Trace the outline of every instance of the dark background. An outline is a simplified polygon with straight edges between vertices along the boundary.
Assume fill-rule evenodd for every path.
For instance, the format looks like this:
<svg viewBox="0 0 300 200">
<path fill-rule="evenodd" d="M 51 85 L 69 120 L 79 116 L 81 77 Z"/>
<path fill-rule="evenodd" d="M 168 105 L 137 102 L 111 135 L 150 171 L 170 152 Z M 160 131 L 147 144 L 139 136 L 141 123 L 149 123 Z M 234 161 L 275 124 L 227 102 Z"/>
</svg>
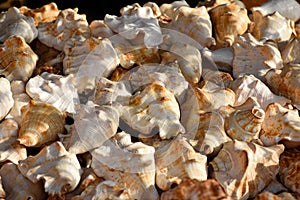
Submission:
<svg viewBox="0 0 300 200">
<path fill-rule="evenodd" d="M 55 2 L 60 10 L 67 8 L 72 8 L 72 9 L 77 7 L 79 9 L 78 14 L 86 14 L 87 18 L 89 22 L 95 19 L 103 19 L 106 13 L 107 14 L 115 15 L 120 16 L 119 10 L 126 5 L 130 5 L 134 3 L 138 3 L 142 6 L 145 3 L 150 1 L 142 0 L 122 0 L 124 1 L 118 0 L 58 0 L 54 1 L 48 0 L 41 1 L 37 0 L 0 0 L 0 4 L 7 1 L 11 1 L 11 4 L 19 7 L 21 1 L 21 4 L 25 5 L 30 8 L 37 8 L 42 6 L 51 2 Z M 164 3 L 171 3 L 175 0 L 156 0 L 151 2 L 156 2 L 159 6 Z M 187 0 L 190 6 L 195 7 L 200 0 L 194 0 Z M 1 10 L 5 10 L 4 8 Z"/>
</svg>

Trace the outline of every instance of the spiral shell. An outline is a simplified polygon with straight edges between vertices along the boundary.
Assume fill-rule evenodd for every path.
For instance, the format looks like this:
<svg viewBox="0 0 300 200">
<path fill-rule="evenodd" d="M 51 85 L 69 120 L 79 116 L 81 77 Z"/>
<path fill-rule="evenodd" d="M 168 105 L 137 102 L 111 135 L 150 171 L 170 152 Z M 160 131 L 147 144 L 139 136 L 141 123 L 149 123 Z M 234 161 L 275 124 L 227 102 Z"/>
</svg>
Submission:
<svg viewBox="0 0 300 200">
<path fill-rule="evenodd" d="M 29 104 L 23 107 L 21 111 L 22 111 L 22 116 L 18 138 L 18 141 L 22 144 L 26 146 L 37 147 L 47 142 L 53 141 L 58 139 L 58 134 L 64 132 L 64 126 L 65 122 L 63 113 L 53 106 L 49 104 L 41 102 L 36 102 L 32 100 Z"/>
<path fill-rule="evenodd" d="M 13 106 L 14 104 L 14 100 L 12 96 L 11 87 L 10 82 L 5 78 L 1 78 L 0 76 L 0 86 L 1 84 L 0 91 L 0 121 L 8 114 L 10 110 Z"/>
</svg>

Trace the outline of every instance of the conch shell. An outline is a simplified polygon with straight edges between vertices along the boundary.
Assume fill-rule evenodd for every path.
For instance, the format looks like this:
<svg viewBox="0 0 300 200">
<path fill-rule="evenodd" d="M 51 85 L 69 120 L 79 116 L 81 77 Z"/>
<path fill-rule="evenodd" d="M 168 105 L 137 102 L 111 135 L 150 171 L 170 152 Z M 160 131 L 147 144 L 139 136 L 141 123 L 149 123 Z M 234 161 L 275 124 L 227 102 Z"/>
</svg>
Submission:
<svg viewBox="0 0 300 200">
<path fill-rule="evenodd" d="M 14 80 L 18 80 L 27 81 L 31 76 L 37 63 L 38 57 L 33 51 L 30 47 L 21 36 L 13 36 L 4 41 L 4 46 L 0 47 L 0 61 L 1 59 L 0 68 L 0 74 L 2 74 L 10 81 Z"/>
<path fill-rule="evenodd" d="M 254 197 L 268 185 L 275 177 L 279 169 L 279 156 L 284 150 L 284 145 L 275 145 L 270 147 L 266 147 L 253 143 L 235 140 L 230 142 L 225 143 L 217 156 L 210 163 L 213 169 L 212 176 L 214 178 L 221 184 L 227 194 L 234 199 L 238 199 L 245 200 Z"/>
<path fill-rule="evenodd" d="M 218 46 L 223 47 L 227 47 L 232 46 L 232 45 L 235 41 L 238 35 L 240 35 L 244 34 L 247 30 L 250 23 L 250 19 L 248 17 L 247 13 L 247 9 L 241 7 L 234 3 L 229 3 L 231 4 L 223 4 L 218 6 L 211 10 L 210 11 L 210 12 L 216 35 L 217 43 Z"/>
<path fill-rule="evenodd" d="M 81 172 L 81 167 L 79 162 L 75 154 L 72 154 L 66 151 L 62 144 L 59 142 L 55 142 L 50 145 L 43 148 L 38 154 L 34 156 L 30 156 L 24 160 L 19 162 L 18 168 L 22 174 L 32 182 L 36 183 L 41 180 L 45 181 L 44 182 L 44 188 L 47 193 L 52 195 L 57 194 L 61 194 L 69 192 L 75 189 L 78 184 L 80 180 Z"/>
<path fill-rule="evenodd" d="M 28 17 L 21 14 L 19 10 L 15 7 L 12 7 L 8 9 L 8 10 L 5 14 L 4 20 L 0 22 L 0 41 L 3 42 L 7 39 L 12 36 L 19 36 L 23 38 L 28 44 L 32 41 L 38 36 L 38 32 L 35 26 L 34 21 L 32 17 Z"/>
<path fill-rule="evenodd" d="M 182 180 L 187 178 L 192 179 L 197 179 L 198 181 L 207 180 L 207 157 L 201 154 L 196 152 L 193 148 L 182 135 L 178 135 L 178 136 L 167 144 L 157 149 L 155 153 L 156 173 L 156 183 L 159 188 L 165 191 L 170 189 L 173 184 L 179 184 Z"/>
<path fill-rule="evenodd" d="M 98 176 L 114 182 L 120 187 L 124 186 L 127 190 L 130 198 L 137 199 L 158 199 L 158 194 L 154 185 L 155 183 L 155 171 L 154 148 L 140 142 L 132 143 L 130 135 L 124 132 L 121 132 L 116 134 L 113 138 L 105 142 L 102 146 L 97 148 L 91 152 L 92 156 L 92 168 Z"/>
<path fill-rule="evenodd" d="M 58 139 L 58 134 L 64 132 L 64 126 L 65 122 L 63 113 L 53 106 L 49 104 L 41 102 L 36 102 L 32 100 L 29 104 L 23 107 L 21 111 L 22 113 L 22 119 L 20 124 L 20 128 L 18 137 L 18 141 L 25 146 L 36 147 L 40 146 L 45 143 Z"/>
<path fill-rule="evenodd" d="M 266 108 L 265 115 L 265 119 L 262 125 L 263 132 L 260 134 L 260 138 L 264 145 L 269 146 L 279 143 L 280 141 L 288 148 L 292 148 L 300 146 L 300 118 L 297 109 L 289 109 L 284 107 L 277 103 L 272 103 Z"/>
<path fill-rule="evenodd" d="M 17 165 L 12 163 L 7 163 L 2 166 L 1 165 L 0 174 L 1 178 L 2 176 L 2 181 L 4 188 L 6 192 L 6 200 L 27 199 L 37 200 L 41 199 L 45 199 L 47 195 L 46 194 L 44 190 L 43 186 L 41 182 L 36 182 L 34 183 L 21 174 L 19 170 Z"/>
<path fill-rule="evenodd" d="M 14 105 L 14 101 L 11 90 L 11 85 L 9 81 L 5 78 L 0 77 L 0 83 L 1 87 L 0 88 L 0 121 L 8 114 L 10 110 L 13 106 Z"/>
</svg>

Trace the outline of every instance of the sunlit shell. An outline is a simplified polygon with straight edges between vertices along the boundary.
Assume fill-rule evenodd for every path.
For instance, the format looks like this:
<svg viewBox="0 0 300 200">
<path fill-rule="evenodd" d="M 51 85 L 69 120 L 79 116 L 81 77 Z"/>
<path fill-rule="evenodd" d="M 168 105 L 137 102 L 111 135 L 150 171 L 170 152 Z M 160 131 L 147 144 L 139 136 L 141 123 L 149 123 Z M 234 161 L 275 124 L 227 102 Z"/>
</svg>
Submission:
<svg viewBox="0 0 300 200">
<path fill-rule="evenodd" d="M 169 4 L 170 3 L 165 3 L 160 6 L 160 10 L 162 14 L 166 15 L 172 19 L 175 19 L 175 12 L 179 7 L 183 6 L 187 6 L 189 7 L 188 3 L 185 1 L 173 1 L 173 2 Z"/>
<path fill-rule="evenodd" d="M 125 105 L 123 113 L 121 118 L 132 128 L 136 130 L 147 137 L 157 131 L 159 131 L 159 134 L 162 139 L 167 139 L 171 138 L 175 136 L 179 133 L 184 133 L 185 131 L 179 120 L 180 118 L 180 111 L 179 106 L 173 93 L 166 89 L 161 82 L 155 82 L 148 85 L 141 91 L 137 92 L 130 98 L 129 105 Z M 158 127 L 158 130 L 154 129 Z"/>
<path fill-rule="evenodd" d="M 266 146 L 270 146 L 276 144 L 281 141 L 288 148 L 293 148 L 300 145 L 300 119 L 297 108 L 292 110 L 284 107 L 277 103 L 272 103 L 266 108 L 265 115 L 265 119 L 262 125 L 263 132 L 261 133 L 260 138 Z"/>
<path fill-rule="evenodd" d="M 62 144 L 59 142 L 55 142 L 50 145 L 43 148 L 37 155 L 28 157 L 24 160 L 20 161 L 18 167 L 22 174 L 27 178 L 34 183 L 35 183 L 43 179 L 45 191 L 51 194 L 61 194 L 69 192 L 75 189 L 80 180 L 81 168 L 78 160 L 75 154 L 72 154 L 66 151 Z"/>
<path fill-rule="evenodd" d="M 10 110 L 13 106 L 14 104 L 14 100 L 12 94 L 10 82 L 5 78 L 0 77 L 0 83 L 1 87 L 0 88 L 0 121 L 8 114 Z"/>
<path fill-rule="evenodd" d="M 263 16 L 264 16 L 268 15 L 277 11 L 278 12 L 283 16 L 292 20 L 295 22 L 299 20 L 300 18 L 300 5 L 297 1 L 293 0 L 284 0 L 280 1 L 274 0 L 270 0 L 257 7 L 252 7 L 251 10 L 253 12 L 261 12 Z"/>
<path fill-rule="evenodd" d="M 231 4 L 223 4 L 216 7 L 210 11 L 211 16 L 214 27 L 215 33 L 216 33 L 217 45 L 221 47 L 225 47 L 232 46 L 238 35 L 240 35 L 244 34 L 247 30 L 250 23 L 250 19 L 248 18 L 247 11 L 245 8 L 241 8 L 241 7 L 234 3 L 229 3 Z"/>
<path fill-rule="evenodd" d="M 215 180 L 213 179 L 209 179 L 205 181 L 199 181 L 195 179 L 187 179 L 182 181 L 179 185 L 174 188 L 162 193 L 161 198 L 161 200 L 165 200 L 184 199 L 209 199 L 214 200 L 212 199 L 227 200 L 231 200 L 231 198 L 227 196 L 220 184 Z"/>
<path fill-rule="evenodd" d="M 24 176 L 22 175 L 18 169 L 17 165 L 16 165 L 12 163 L 7 163 L 2 166 L 1 165 L 0 174 L 1 178 L 2 176 L 2 181 L 4 189 L 6 193 L 6 200 L 27 199 L 37 200 L 46 198 L 46 194 L 44 190 L 43 186 L 41 182 L 36 182 L 34 183 L 29 180 Z"/>
<path fill-rule="evenodd" d="M 157 17 L 161 16 L 161 12 L 159 7 L 156 3 L 152 2 L 148 2 L 144 4 L 143 7 L 150 7 L 152 10 L 155 17 Z"/>
<path fill-rule="evenodd" d="M 282 58 L 280 52 L 276 47 L 271 44 L 262 42 L 257 40 L 249 33 L 239 36 L 236 42 L 233 46 L 234 50 L 233 67 L 233 74 L 234 78 L 237 78 L 247 74 L 247 75 L 252 74 L 258 78 L 262 80 L 264 75 L 271 69 L 279 69 L 283 67 Z"/>
<path fill-rule="evenodd" d="M 130 198 L 139 199 L 158 199 L 158 194 L 155 188 L 155 171 L 154 148 L 139 142 L 132 143 L 130 135 L 123 132 L 117 134 L 111 139 L 107 141 L 100 147 L 92 151 L 92 167 L 94 171 L 98 176 L 114 182 L 121 187 L 125 187 Z"/>
<path fill-rule="evenodd" d="M 276 94 L 284 96 L 292 101 L 293 104 L 299 109 L 300 109 L 300 63 L 298 64 L 291 64 L 287 65 L 281 70 L 276 71 L 274 70 L 270 71 L 266 76 L 266 81 L 271 90 Z"/>
<path fill-rule="evenodd" d="M 250 97 L 255 97 L 260 106 L 264 111 L 266 108 L 270 103 L 277 102 L 283 105 L 290 103 L 290 100 L 284 97 L 275 95 L 264 83 L 254 76 L 252 75 L 246 75 L 244 76 L 239 78 L 230 83 L 229 86 L 235 93 L 236 95 L 234 106 L 237 106 L 242 104 Z"/>
<path fill-rule="evenodd" d="M 297 198 L 290 193 L 286 192 L 283 192 L 279 194 L 275 194 L 268 192 L 263 192 L 259 194 L 255 199 L 256 200 L 297 200 Z"/>
<path fill-rule="evenodd" d="M 295 38 L 289 41 L 287 45 L 285 46 L 281 52 L 282 58 L 284 63 L 300 63 L 300 37 L 299 38 Z M 300 36 L 300 34 L 298 35 Z"/>
<path fill-rule="evenodd" d="M 20 13 L 20 11 L 15 7 L 10 7 L 6 13 L 5 13 L 3 21 L 0 21 L 0 41 L 3 42 L 8 38 L 12 36 L 18 36 L 23 37 L 26 42 L 29 43 L 35 39 L 38 35 L 38 32 L 35 26 L 34 21 L 32 17 L 28 17 Z"/>
<path fill-rule="evenodd" d="M 52 74 L 45 72 L 40 75 L 34 77 L 29 80 L 26 85 L 26 92 L 33 100 L 47 103 L 52 105 L 62 112 L 66 111 L 70 113 L 74 113 L 75 111 L 74 99 L 77 97 L 77 92 L 73 82 L 74 78 L 73 75 L 64 76 Z"/>
<path fill-rule="evenodd" d="M 58 134 L 64 132 L 64 126 L 65 122 L 63 113 L 53 106 L 49 104 L 41 102 L 34 102 L 33 99 L 30 103 L 22 108 L 22 119 L 20 125 L 20 129 L 18 135 L 18 141 L 22 144 L 26 146 L 36 147 L 40 146 L 45 143 L 51 141 L 58 139 Z"/>
<path fill-rule="evenodd" d="M 198 127 L 197 131 L 195 135 L 193 135 L 189 132 L 188 131 L 186 136 L 189 140 L 189 142 L 196 150 L 205 155 L 216 155 L 219 151 L 224 143 L 230 141 L 231 139 L 227 136 L 225 131 L 224 128 L 224 120 L 222 116 L 217 112 L 207 112 L 199 115 Z"/>
<path fill-rule="evenodd" d="M 50 22 L 56 20 L 57 16 L 58 16 L 59 12 L 58 8 L 55 2 L 51 2 L 51 3 L 44 5 L 42 7 L 34 9 L 31 9 L 25 6 L 20 7 L 19 9 L 20 11 L 23 15 L 32 17 L 36 26 L 41 22 Z"/>
<path fill-rule="evenodd" d="M 300 151 L 295 149 L 291 150 L 288 150 L 284 152 L 283 153 L 280 157 L 280 159 L 279 166 L 280 164 L 279 175 L 280 179 L 285 186 L 292 191 L 298 193 L 296 194 L 300 194 L 300 174 L 299 170 L 300 162 L 299 157 L 300 159 Z"/>
<path fill-rule="evenodd" d="M 67 40 L 73 37 L 80 36 L 86 38 L 90 37 L 90 32 L 87 20 L 85 15 L 81 15 L 77 13 L 78 9 L 77 8 L 73 9 L 68 8 L 64 10 L 60 11 L 55 21 L 49 22 L 40 22 L 38 26 L 38 38 L 41 42 L 50 47 L 53 47 L 58 50 L 62 51 Z"/>
<path fill-rule="evenodd" d="M 165 191 L 170 189 L 173 184 L 179 184 L 182 180 L 187 178 L 191 179 L 195 179 L 201 181 L 207 179 L 207 157 L 195 151 L 193 148 L 182 135 L 178 135 L 175 139 L 171 141 L 167 144 L 157 149 L 155 153 L 156 173 L 156 183 L 159 188 Z"/>
<path fill-rule="evenodd" d="M 276 145 L 269 147 L 264 147 L 257 144 L 235 140 L 234 141 L 225 143 L 217 156 L 210 163 L 213 169 L 212 176 L 214 178 L 221 184 L 227 194 L 234 199 L 239 199 L 243 200 L 254 197 L 268 185 L 275 177 L 279 169 L 279 156 L 284 150 L 284 145 Z"/>
<path fill-rule="evenodd" d="M 73 116 L 74 120 L 74 124 L 70 127 L 69 134 L 70 134 L 69 138 L 65 138 L 63 143 L 67 150 L 71 153 L 77 154 L 81 154 L 100 146 L 107 140 L 116 134 L 119 123 L 119 114 L 117 109 L 110 105 L 103 105 L 99 107 L 94 107 L 82 105 L 76 107 L 76 112 Z"/>
<path fill-rule="evenodd" d="M 285 41 L 289 40 L 294 32 L 294 24 L 291 20 L 284 17 L 277 12 L 271 14 L 266 16 L 264 16 L 259 12 L 254 12 L 253 15 L 254 26 L 252 31 L 251 32 L 255 38 L 259 40 L 264 39 L 269 40 L 267 39 L 273 40 L 277 42 Z"/>
<path fill-rule="evenodd" d="M 89 25 L 91 33 L 92 36 L 96 38 L 100 37 L 103 38 L 108 38 L 114 35 L 115 33 L 105 24 L 103 20 L 93 20 Z"/>
<path fill-rule="evenodd" d="M 107 26 L 124 38 L 128 40 L 138 40 L 138 41 L 142 40 L 140 44 L 144 45 L 148 48 L 153 47 L 159 45 L 162 41 L 162 35 L 160 27 L 157 19 L 153 13 L 152 9 L 149 6 L 141 7 L 137 4 L 133 4 L 132 6 L 128 6 L 121 9 L 122 16 L 118 17 L 114 15 L 105 14 L 104 21 Z"/>
<path fill-rule="evenodd" d="M 188 36 L 193 39 L 201 45 L 206 47 L 210 47 L 215 45 L 215 40 L 212 36 L 212 25 L 209 14 L 204 6 L 197 8 L 192 8 L 185 6 L 180 6 L 174 13 L 174 18 L 166 28 L 170 28 L 174 30 L 178 31 Z"/>
<path fill-rule="evenodd" d="M 5 45 L 0 47 L 0 61 L 1 59 L 0 68 L 0 74 L 4 75 L 7 79 L 11 81 L 14 80 L 18 80 L 27 81 L 31 76 L 37 63 L 38 57 L 32 50 L 22 37 L 18 36 L 14 36 L 5 40 L 4 44 Z"/>
<path fill-rule="evenodd" d="M 26 150 L 24 146 L 19 144 L 17 141 L 17 135 L 19 128 L 17 122 L 12 119 L 7 119 L 0 123 L 0 162 L 9 161 L 14 162 L 12 163 L 18 164 L 18 161 L 21 160 L 25 159 L 27 156 Z"/>
</svg>

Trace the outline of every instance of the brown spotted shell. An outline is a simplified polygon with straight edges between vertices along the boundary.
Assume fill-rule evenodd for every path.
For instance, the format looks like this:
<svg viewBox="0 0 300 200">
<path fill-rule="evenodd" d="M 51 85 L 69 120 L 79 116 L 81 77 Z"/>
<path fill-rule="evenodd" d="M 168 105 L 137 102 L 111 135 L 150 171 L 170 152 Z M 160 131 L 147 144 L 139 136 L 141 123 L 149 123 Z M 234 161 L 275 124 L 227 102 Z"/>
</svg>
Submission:
<svg viewBox="0 0 300 200">
<path fill-rule="evenodd" d="M 22 144 L 26 146 L 37 147 L 47 142 L 53 141 L 58 139 L 58 134 L 64 132 L 64 126 L 65 122 L 63 113 L 53 106 L 49 104 L 41 102 L 36 102 L 32 100 L 29 104 L 23 107 L 21 111 L 22 111 L 22 117 L 20 125 L 20 129 L 18 133 L 18 141 Z"/>
</svg>

